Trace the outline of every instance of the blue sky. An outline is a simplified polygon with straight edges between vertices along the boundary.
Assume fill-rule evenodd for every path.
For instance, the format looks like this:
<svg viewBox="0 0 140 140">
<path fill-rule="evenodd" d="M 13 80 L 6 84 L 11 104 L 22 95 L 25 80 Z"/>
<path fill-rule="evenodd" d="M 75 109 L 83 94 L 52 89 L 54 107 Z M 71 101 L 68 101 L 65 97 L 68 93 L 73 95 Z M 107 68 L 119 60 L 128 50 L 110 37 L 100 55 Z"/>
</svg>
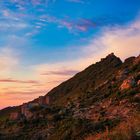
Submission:
<svg viewBox="0 0 140 140">
<path fill-rule="evenodd" d="M 30 57 L 34 57 L 31 63 L 37 63 L 48 60 L 48 61 L 53 62 L 59 60 L 68 59 L 72 59 L 61 53 L 70 46 L 74 46 L 78 47 L 82 43 L 88 43 L 88 39 L 93 36 L 97 34 L 100 30 L 106 26 L 112 26 L 117 25 L 126 24 L 135 18 L 139 12 L 140 4 L 140 0 L 105 0 L 107 1 L 101 0 L 26 0 L 22 1 L 18 0 L 1 0 L 0 4 L 1 8 L 1 26 L 2 30 L 0 34 L 1 38 L 1 44 L 7 42 L 7 38 L 4 36 L 13 36 L 23 38 L 27 41 L 27 46 L 23 46 L 24 52 L 23 59 L 23 63 L 30 63 L 30 61 L 26 60 L 26 58 L 30 59 Z M 17 49 L 21 47 L 20 42 L 18 47 L 17 45 Z"/>
<path fill-rule="evenodd" d="M 1 77 L 0 82 L 2 83 L 0 96 L 5 100 L 15 105 L 15 101 L 11 99 L 15 99 L 17 93 L 21 95 L 22 99 L 29 100 L 34 98 L 43 93 L 67 79 L 77 72 L 83 69 L 90 64 L 98 60 L 102 57 L 113 51 L 123 59 L 130 55 L 139 55 L 140 49 L 138 40 L 140 33 L 140 1 L 138 0 L 65 0 L 0 0 L 0 59 Z M 10 91 L 10 99 L 5 98 Z M 17 99 L 19 104 L 24 101 L 20 99 Z M 39 84 L 35 87 L 29 84 Z M 40 90 L 36 90 L 38 85 Z M 47 84 L 51 82 L 51 85 Z M 15 88 L 17 85 L 17 91 Z M 22 91 L 26 91 L 26 93 Z"/>
</svg>

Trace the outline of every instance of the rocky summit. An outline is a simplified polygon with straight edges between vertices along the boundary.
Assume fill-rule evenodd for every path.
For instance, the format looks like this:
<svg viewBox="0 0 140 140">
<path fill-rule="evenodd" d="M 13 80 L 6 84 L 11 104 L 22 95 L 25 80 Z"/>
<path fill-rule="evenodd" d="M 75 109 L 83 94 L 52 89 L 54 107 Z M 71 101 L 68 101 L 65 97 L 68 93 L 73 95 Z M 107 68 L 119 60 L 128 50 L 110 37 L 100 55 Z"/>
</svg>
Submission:
<svg viewBox="0 0 140 140">
<path fill-rule="evenodd" d="M 58 86 L 53 89 L 44 96 L 42 96 L 30 102 L 21 105 L 16 107 L 9 107 L 4 109 L 0 111 L 0 140 L 140 140 L 140 56 L 136 57 L 132 57 L 128 58 L 123 62 L 117 57 L 113 53 L 104 58 L 100 61 L 90 66 L 70 79 L 64 82 Z"/>
</svg>

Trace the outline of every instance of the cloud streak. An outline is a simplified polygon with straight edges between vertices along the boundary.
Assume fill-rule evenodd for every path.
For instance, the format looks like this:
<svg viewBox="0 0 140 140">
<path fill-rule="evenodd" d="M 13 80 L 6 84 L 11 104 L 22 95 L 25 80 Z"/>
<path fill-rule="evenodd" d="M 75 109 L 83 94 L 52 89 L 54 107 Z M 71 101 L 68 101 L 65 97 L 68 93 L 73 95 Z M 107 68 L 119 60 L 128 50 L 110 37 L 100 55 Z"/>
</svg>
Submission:
<svg viewBox="0 0 140 140">
<path fill-rule="evenodd" d="M 38 84 L 40 82 L 33 80 L 19 80 L 8 78 L 4 79 L 0 79 L 0 82 L 3 83 L 15 83 L 28 84 Z"/>
<path fill-rule="evenodd" d="M 41 9 L 43 10 L 47 9 L 49 4 L 54 4 L 58 1 L 56 0 L 27 0 L 23 1 L 15 0 L 11 0 L 9 4 L 11 5 L 15 3 L 16 7 L 20 7 L 21 8 L 16 10 L 12 10 L 8 7 L 3 8 L 3 6 L 0 10 L 1 14 L 0 25 L 0 30 L 5 31 L 3 30 L 8 30 L 12 32 L 22 31 L 25 36 L 33 36 L 39 33 L 40 33 L 41 29 L 46 29 L 48 24 L 54 24 L 58 29 L 61 28 L 65 28 L 71 33 L 87 32 L 98 27 L 101 27 L 112 24 L 116 24 L 118 20 L 119 21 L 121 21 L 124 19 L 117 17 L 106 17 L 88 18 L 76 18 L 74 19 L 68 15 L 57 17 L 59 16 L 52 15 L 48 13 L 44 13 L 40 12 L 40 9 L 36 7 L 41 5 Z M 85 3 L 85 1 L 83 0 L 66 0 L 67 2 L 78 3 Z M 38 11 L 38 14 L 29 13 L 28 10 L 30 10 L 30 6 L 31 7 L 36 11 Z M 19 10 L 21 9 L 25 9 L 23 10 Z"/>
<path fill-rule="evenodd" d="M 8 7 L 2 8 L 4 7 L 1 7 L 0 12 L 1 12 L 0 23 L 0 30 L 7 33 L 19 33 L 19 32 L 26 36 L 30 37 L 35 35 L 39 33 L 42 28 L 46 28 L 47 26 L 47 24 L 56 24 L 54 25 L 58 28 L 66 28 L 70 33 L 81 32 L 86 32 L 90 29 L 91 29 L 95 27 L 95 23 L 92 20 L 88 19 L 82 19 L 76 20 L 78 19 L 73 20 L 69 17 L 65 19 L 66 18 L 59 18 L 55 16 L 51 15 L 45 14 L 40 13 L 39 9 L 34 7 L 33 5 L 37 6 L 37 5 L 41 5 L 46 7 L 49 3 L 55 3 L 55 1 L 53 0 L 47 0 L 41 1 L 43 0 L 38 0 L 36 1 L 33 0 L 29 1 L 32 5 L 32 7 L 36 9 L 37 10 L 39 14 L 37 15 L 35 15 L 31 13 L 23 12 L 23 11 L 19 9 L 16 11 L 12 10 Z M 24 9 L 24 11 L 28 11 L 29 9 L 28 1 L 19 1 L 15 0 L 11 0 L 11 3 L 16 4 L 18 8 L 19 7 Z M 78 1 L 81 2 L 83 1 Z M 44 10 L 44 7 L 43 8 Z"/>
<path fill-rule="evenodd" d="M 80 71 L 74 70 L 62 70 L 64 71 L 60 70 L 62 71 L 49 71 L 45 73 L 40 74 L 43 75 L 55 75 L 66 76 L 73 75 L 79 72 Z"/>
<path fill-rule="evenodd" d="M 76 32 L 80 31 L 81 32 L 85 32 L 89 30 L 90 29 L 94 29 L 96 26 L 96 22 L 95 22 L 90 19 L 83 18 L 76 20 L 71 20 L 69 17 L 60 19 L 54 16 L 47 15 L 43 15 L 39 17 L 41 18 L 39 19 L 42 24 L 42 22 L 45 23 L 52 23 L 56 24 L 58 28 L 66 28 L 71 32 Z"/>
<path fill-rule="evenodd" d="M 68 2 L 79 3 L 84 4 L 85 2 L 85 0 L 67 0 Z"/>
</svg>

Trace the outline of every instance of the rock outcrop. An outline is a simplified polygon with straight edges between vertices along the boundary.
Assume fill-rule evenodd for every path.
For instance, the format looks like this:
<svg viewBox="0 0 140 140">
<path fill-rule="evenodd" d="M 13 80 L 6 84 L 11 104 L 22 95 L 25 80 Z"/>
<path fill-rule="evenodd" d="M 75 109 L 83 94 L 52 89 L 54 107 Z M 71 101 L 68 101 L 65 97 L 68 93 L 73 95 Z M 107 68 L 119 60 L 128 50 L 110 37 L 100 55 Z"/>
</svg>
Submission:
<svg viewBox="0 0 140 140">
<path fill-rule="evenodd" d="M 26 103 L 28 104 L 23 104 L 21 107 L 21 114 L 24 115 L 27 120 L 32 118 L 33 116 L 33 114 L 31 110 L 34 108 L 39 106 L 39 104 L 37 103 Z"/>
<path fill-rule="evenodd" d="M 49 96 L 41 96 L 39 97 L 37 103 L 38 101 L 39 105 L 49 105 L 50 104 L 50 100 Z"/>
<path fill-rule="evenodd" d="M 21 117 L 21 113 L 19 112 L 12 112 L 10 115 L 9 119 L 15 121 L 15 120 L 19 120 Z"/>
<path fill-rule="evenodd" d="M 135 86 L 136 84 L 136 82 L 134 78 L 133 77 L 129 77 L 129 78 L 124 80 L 120 87 L 121 90 L 124 90 L 129 89 Z"/>
</svg>

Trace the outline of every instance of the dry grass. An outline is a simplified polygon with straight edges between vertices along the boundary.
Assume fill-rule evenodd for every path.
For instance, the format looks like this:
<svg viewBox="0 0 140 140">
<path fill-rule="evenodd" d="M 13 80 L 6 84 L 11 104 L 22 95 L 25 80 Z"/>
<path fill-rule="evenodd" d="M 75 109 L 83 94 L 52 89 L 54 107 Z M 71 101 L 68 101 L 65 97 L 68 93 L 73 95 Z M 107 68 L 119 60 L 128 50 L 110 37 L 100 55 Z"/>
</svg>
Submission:
<svg viewBox="0 0 140 140">
<path fill-rule="evenodd" d="M 117 126 L 111 130 L 108 130 L 108 128 L 106 128 L 106 131 L 102 133 L 97 133 L 99 134 L 89 136 L 84 139 L 87 140 L 136 140 L 140 139 L 140 137 L 137 136 L 137 133 L 140 132 L 140 115 L 136 115 L 130 118 L 126 121 L 122 122 Z"/>
</svg>

